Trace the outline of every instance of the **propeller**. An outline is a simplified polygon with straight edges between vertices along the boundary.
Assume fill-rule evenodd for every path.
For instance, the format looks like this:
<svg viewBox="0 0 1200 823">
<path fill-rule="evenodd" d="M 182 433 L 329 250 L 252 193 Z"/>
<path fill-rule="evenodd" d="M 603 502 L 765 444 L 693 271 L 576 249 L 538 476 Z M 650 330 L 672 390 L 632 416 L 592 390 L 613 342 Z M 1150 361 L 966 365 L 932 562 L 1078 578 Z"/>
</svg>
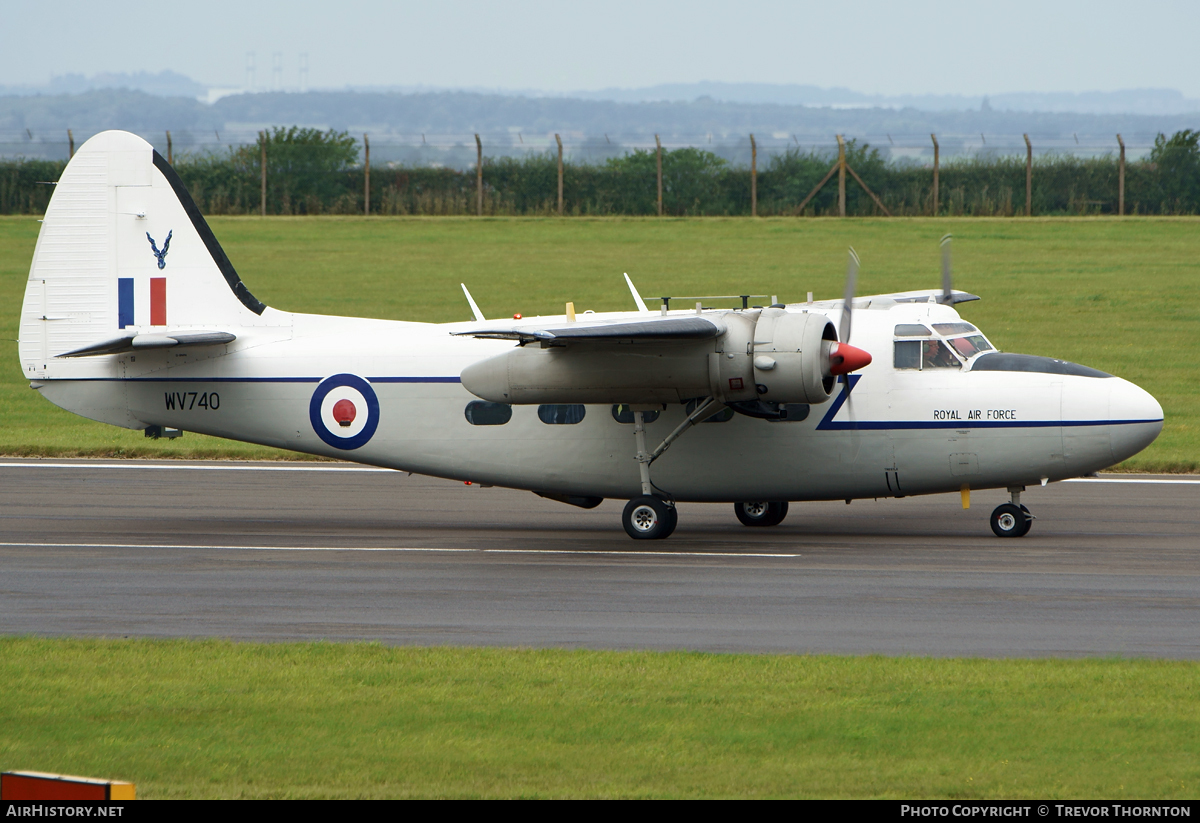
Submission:
<svg viewBox="0 0 1200 823">
<path fill-rule="evenodd" d="M 952 303 L 952 271 L 951 254 L 952 234 L 948 233 L 941 238 L 940 243 L 942 251 L 942 295 L 939 302 L 948 305 Z"/>
<path fill-rule="evenodd" d="M 847 275 L 842 314 L 839 331 L 839 341 L 848 343 L 851 331 L 852 321 L 852 304 L 856 291 L 856 282 L 860 261 L 856 251 L 850 246 Z"/>
</svg>

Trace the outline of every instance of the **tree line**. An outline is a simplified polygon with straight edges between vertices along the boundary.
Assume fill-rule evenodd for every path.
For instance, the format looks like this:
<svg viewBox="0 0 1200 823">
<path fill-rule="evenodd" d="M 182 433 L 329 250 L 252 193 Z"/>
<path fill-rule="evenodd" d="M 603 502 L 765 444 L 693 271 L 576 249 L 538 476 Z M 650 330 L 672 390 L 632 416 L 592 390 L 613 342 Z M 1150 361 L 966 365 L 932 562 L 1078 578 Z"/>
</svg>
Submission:
<svg viewBox="0 0 1200 823">
<path fill-rule="evenodd" d="M 261 142 L 232 148 L 221 154 L 182 154 L 174 158 L 175 168 L 203 213 L 214 215 L 258 214 L 262 204 L 263 157 L 266 165 L 266 212 L 274 215 L 363 214 L 366 177 L 362 145 L 347 133 L 292 127 L 266 131 Z M 662 149 L 663 213 L 675 216 L 748 216 L 751 211 L 751 171 L 698 148 Z M 572 215 L 657 215 L 657 156 L 655 150 L 635 150 L 601 164 L 563 163 L 564 213 Z M 1149 157 L 1126 164 L 1126 214 L 1195 214 L 1200 212 L 1200 130 L 1158 136 Z M 476 172 L 444 168 L 375 166 L 369 169 L 371 214 L 395 215 L 467 215 L 476 213 Z M 939 215 L 1009 216 L 1024 212 L 1026 159 L 1015 155 L 950 159 L 940 164 Z M 1093 158 L 1047 155 L 1033 159 L 1032 213 L 1044 215 L 1091 215 L 1117 213 L 1118 159 L 1111 155 Z M 483 213 L 487 215 L 551 215 L 557 213 L 558 157 L 553 153 L 483 159 Z M 868 143 L 848 141 L 847 162 L 894 215 L 928 215 L 933 209 L 931 169 L 917 163 L 887 160 Z M 828 172 L 835 157 L 827 152 L 795 149 L 771 157 L 756 174 L 758 215 L 797 215 L 797 207 Z M 0 161 L 0 214 L 42 214 L 65 162 L 40 160 Z M 837 186 L 827 185 L 805 205 L 803 216 L 837 215 Z M 846 214 L 859 216 L 879 215 L 879 208 L 859 185 L 848 183 Z"/>
</svg>

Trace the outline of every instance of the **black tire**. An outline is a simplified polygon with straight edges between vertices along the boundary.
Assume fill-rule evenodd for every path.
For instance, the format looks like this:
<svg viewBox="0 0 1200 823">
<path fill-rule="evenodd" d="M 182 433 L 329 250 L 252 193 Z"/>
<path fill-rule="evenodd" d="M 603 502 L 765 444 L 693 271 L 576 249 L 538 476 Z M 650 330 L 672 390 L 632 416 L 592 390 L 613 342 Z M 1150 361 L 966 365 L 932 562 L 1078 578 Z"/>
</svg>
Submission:
<svg viewBox="0 0 1200 823">
<path fill-rule="evenodd" d="M 990 519 L 991 529 L 997 537 L 1021 537 L 1028 533 L 1031 524 L 1031 520 L 1027 513 L 1021 508 L 1010 503 L 999 505 L 992 513 Z"/>
<path fill-rule="evenodd" d="M 756 502 L 739 502 L 734 504 L 735 513 L 739 521 L 744 525 L 750 527 L 764 527 L 775 526 L 782 522 L 788 512 L 788 502 Z"/>
<path fill-rule="evenodd" d="M 1034 519 L 1029 510 L 1023 503 L 1020 507 L 1026 516 L 1026 523 L 1018 536 L 1022 537 L 1029 533 Z"/>
<path fill-rule="evenodd" d="M 678 524 L 678 510 L 676 506 L 671 504 L 667 504 L 667 508 L 669 515 L 669 521 L 667 524 L 666 532 L 662 535 L 660 539 L 664 539 L 672 535 Z"/>
<path fill-rule="evenodd" d="M 678 519 L 676 510 L 661 498 L 654 496 L 642 496 L 631 499 L 623 510 L 622 523 L 628 535 L 634 539 L 664 539 L 674 531 Z"/>
</svg>

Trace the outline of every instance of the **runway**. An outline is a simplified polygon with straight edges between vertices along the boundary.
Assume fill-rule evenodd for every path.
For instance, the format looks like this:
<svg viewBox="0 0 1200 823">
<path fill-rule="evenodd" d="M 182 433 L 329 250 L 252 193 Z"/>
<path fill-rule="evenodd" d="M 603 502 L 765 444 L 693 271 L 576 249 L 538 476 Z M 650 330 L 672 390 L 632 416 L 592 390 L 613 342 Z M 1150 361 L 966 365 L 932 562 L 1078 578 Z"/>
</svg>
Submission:
<svg viewBox="0 0 1200 823">
<path fill-rule="evenodd" d="M 619 526 L 620 500 L 586 511 L 519 492 L 334 464 L 272 464 L 0 459 L 0 634 L 231 638 L 260 640 L 367 639 L 390 643 L 958 656 L 1065 656 L 1108 655 L 1200 658 L 1200 477 L 1109 477 L 1032 487 L 1022 499 L 1039 518 L 1023 540 L 1001 540 L 991 535 L 987 515 L 1008 496 L 1002 491 L 974 492 L 970 511 L 962 511 L 957 494 L 894 500 L 793 504 L 786 522 L 770 530 L 740 527 L 729 505 L 682 504 L 677 533 L 667 541 L 632 542 Z"/>
</svg>

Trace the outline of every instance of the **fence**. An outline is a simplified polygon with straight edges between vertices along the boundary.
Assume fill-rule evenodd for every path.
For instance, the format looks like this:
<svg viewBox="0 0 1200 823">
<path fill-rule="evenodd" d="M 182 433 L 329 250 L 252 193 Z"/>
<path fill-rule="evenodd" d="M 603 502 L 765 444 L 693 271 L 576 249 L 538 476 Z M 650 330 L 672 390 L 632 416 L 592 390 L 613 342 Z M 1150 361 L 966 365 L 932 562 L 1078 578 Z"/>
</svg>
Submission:
<svg viewBox="0 0 1200 823">
<path fill-rule="evenodd" d="M 1119 134 L 1111 145 L 1048 138 L 1045 150 L 1028 136 L 927 136 L 924 141 L 887 135 L 884 146 L 858 140 L 802 144 L 796 136 L 724 135 L 716 141 L 604 137 L 503 135 L 492 139 L 472 134 L 470 140 L 389 135 L 358 140 L 340 134 L 337 152 L 324 143 L 308 145 L 278 143 L 279 130 L 246 142 L 243 135 L 226 135 L 224 143 L 205 143 L 166 132 L 159 148 L 175 166 L 203 212 L 210 214 L 622 215 L 857 215 L 1174 214 L 1200 211 L 1200 185 L 1181 185 L 1176 169 L 1160 168 L 1144 135 L 1127 143 Z M 65 163 L 59 158 L 0 161 L 0 213 L 41 213 Z M 69 135 L 68 152 L 74 152 L 74 135 Z"/>
</svg>

